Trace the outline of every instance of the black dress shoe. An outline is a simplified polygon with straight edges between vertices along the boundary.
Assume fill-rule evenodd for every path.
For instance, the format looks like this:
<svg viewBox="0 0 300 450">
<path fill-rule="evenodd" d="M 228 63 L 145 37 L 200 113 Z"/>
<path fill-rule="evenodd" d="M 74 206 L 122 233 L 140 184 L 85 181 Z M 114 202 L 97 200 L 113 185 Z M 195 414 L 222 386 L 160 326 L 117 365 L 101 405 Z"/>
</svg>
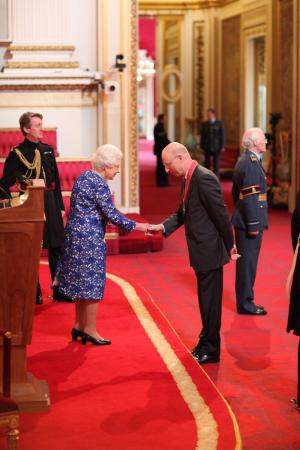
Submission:
<svg viewBox="0 0 300 450">
<path fill-rule="evenodd" d="M 191 354 L 195 357 L 197 357 L 201 352 L 201 348 L 196 346 L 191 352 Z"/>
<path fill-rule="evenodd" d="M 197 360 L 199 364 L 213 363 L 217 363 L 221 360 L 220 359 L 219 355 L 218 355 L 201 354 L 195 358 L 197 359 Z"/>
<path fill-rule="evenodd" d="M 264 309 L 257 306 L 255 306 L 255 307 L 252 311 L 244 310 L 238 310 L 238 314 L 247 315 L 266 315 L 267 313 L 268 312 Z"/>
<path fill-rule="evenodd" d="M 83 333 L 82 340 L 82 344 L 84 345 L 87 343 L 85 342 L 90 342 L 94 345 L 110 345 L 111 343 L 111 341 L 110 340 L 102 339 L 98 339 L 86 333 L 82 332 Z"/>
<path fill-rule="evenodd" d="M 84 332 L 75 328 L 72 328 L 71 332 L 72 338 L 73 341 L 77 341 L 78 337 L 82 337 L 81 338 L 86 334 Z"/>
</svg>

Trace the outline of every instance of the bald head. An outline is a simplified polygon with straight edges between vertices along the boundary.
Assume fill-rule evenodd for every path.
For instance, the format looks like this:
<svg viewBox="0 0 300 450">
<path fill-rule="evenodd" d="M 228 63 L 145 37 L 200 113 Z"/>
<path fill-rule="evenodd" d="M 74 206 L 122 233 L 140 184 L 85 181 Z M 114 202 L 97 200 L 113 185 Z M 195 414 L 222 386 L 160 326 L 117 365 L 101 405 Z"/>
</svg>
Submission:
<svg viewBox="0 0 300 450">
<path fill-rule="evenodd" d="M 185 146 L 181 144 L 176 142 L 172 142 L 165 147 L 162 153 L 162 157 L 165 155 L 172 157 L 179 155 L 179 154 L 184 155 L 189 155 L 189 154 Z"/>
<path fill-rule="evenodd" d="M 185 146 L 181 144 L 176 142 L 172 142 L 165 147 L 162 153 L 162 159 L 167 173 L 169 172 L 176 176 L 181 176 L 185 175 L 191 163 L 191 157 L 188 151 Z"/>
<path fill-rule="evenodd" d="M 249 150 L 254 151 L 260 153 L 264 152 L 266 148 L 266 139 L 263 130 L 259 128 L 252 127 L 252 128 L 247 129 L 244 134 L 242 140 L 242 146 L 245 150 Z"/>
</svg>

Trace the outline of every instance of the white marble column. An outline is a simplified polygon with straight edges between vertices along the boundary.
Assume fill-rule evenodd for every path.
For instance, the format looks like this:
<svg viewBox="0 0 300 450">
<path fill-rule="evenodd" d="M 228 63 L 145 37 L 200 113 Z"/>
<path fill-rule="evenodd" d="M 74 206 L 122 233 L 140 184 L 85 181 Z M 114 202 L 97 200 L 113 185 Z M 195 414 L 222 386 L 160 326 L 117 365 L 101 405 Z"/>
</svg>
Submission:
<svg viewBox="0 0 300 450">
<path fill-rule="evenodd" d="M 146 135 L 147 139 L 153 139 L 154 117 L 154 79 L 153 75 L 146 75 L 146 102 L 145 106 L 146 124 Z"/>
</svg>

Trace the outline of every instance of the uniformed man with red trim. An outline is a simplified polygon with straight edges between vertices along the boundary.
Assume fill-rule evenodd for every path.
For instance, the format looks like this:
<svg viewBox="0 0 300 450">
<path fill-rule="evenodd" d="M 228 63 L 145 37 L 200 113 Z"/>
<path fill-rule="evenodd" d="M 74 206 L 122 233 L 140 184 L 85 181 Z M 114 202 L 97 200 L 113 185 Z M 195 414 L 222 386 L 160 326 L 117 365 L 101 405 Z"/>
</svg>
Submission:
<svg viewBox="0 0 300 450">
<path fill-rule="evenodd" d="M 19 120 L 21 132 L 24 134 L 24 141 L 12 149 L 5 161 L 3 175 L 0 181 L 0 198 L 11 198 L 10 189 L 17 181 L 24 179 L 43 179 L 45 183 L 44 200 L 45 222 L 43 238 L 43 248 L 48 248 L 48 254 L 49 266 L 52 282 L 54 279 L 64 237 L 64 226 L 62 217 L 65 209 L 62 196 L 58 171 L 53 149 L 48 145 L 41 142 L 43 135 L 43 116 L 39 113 L 27 112 L 22 114 Z M 63 301 L 72 302 L 72 300 L 58 292 L 57 287 L 53 287 L 53 299 L 57 301 Z M 36 298 L 37 305 L 42 303 L 42 294 L 38 283 Z"/>
<path fill-rule="evenodd" d="M 242 141 L 242 147 L 246 150 L 235 166 L 233 177 L 233 185 L 232 192 L 234 204 L 234 209 L 232 219 L 232 223 L 235 229 L 235 235 L 237 250 L 241 257 L 237 260 L 236 271 L 236 281 L 235 285 L 236 291 L 237 312 L 240 314 L 261 315 L 267 314 L 266 310 L 261 306 L 255 304 L 253 291 L 256 275 L 258 259 L 262 241 L 263 231 L 268 228 L 266 183 L 266 176 L 261 163 L 262 154 L 266 151 L 266 139 L 263 131 L 259 128 L 250 128 L 244 134 Z"/>
</svg>

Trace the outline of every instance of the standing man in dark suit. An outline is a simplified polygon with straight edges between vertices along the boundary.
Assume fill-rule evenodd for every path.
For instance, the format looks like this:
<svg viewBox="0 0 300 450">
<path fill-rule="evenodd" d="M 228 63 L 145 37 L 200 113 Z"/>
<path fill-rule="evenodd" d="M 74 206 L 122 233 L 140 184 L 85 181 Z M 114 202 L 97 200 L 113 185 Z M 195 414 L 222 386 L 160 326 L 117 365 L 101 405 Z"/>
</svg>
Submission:
<svg viewBox="0 0 300 450">
<path fill-rule="evenodd" d="M 222 195 L 218 179 L 212 172 L 193 161 L 185 147 L 178 143 L 172 142 L 163 150 L 162 157 L 166 171 L 176 176 L 181 176 L 183 180 L 179 207 L 176 213 L 167 218 L 163 223 L 149 226 L 149 231 L 162 231 L 166 238 L 181 226 L 185 226 L 186 236 L 191 266 L 194 270 L 197 278 L 199 307 L 202 321 L 202 328 L 199 341 L 192 353 L 199 363 L 218 362 L 220 358 L 220 336 L 223 282 L 223 267 L 229 260 L 229 256 L 237 252 L 233 244 L 232 229 Z"/>
<path fill-rule="evenodd" d="M 294 332 L 292 333 L 300 338 L 300 252 L 299 248 L 300 240 L 300 192 L 299 190 L 296 200 L 296 207 L 292 215 L 291 228 L 291 232 L 292 244 L 294 252 L 294 271 L 292 275 L 290 290 L 289 295 L 290 299 L 288 319 L 287 328 L 287 332 Z M 296 398 L 291 399 L 292 403 L 295 405 L 296 409 L 300 411 L 300 339 L 298 342 L 298 371 L 297 394 Z"/>
<path fill-rule="evenodd" d="M 268 228 L 266 183 L 266 176 L 261 163 L 261 158 L 266 149 L 266 145 L 267 141 L 263 132 L 260 128 L 250 128 L 244 134 L 242 140 L 242 147 L 246 150 L 235 166 L 233 177 L 233 186 L 232 191 L 234 206 L 232 220 L 235 230 L 236 243 L 238 252 L 243 256 L 237 261 L 236 270 L 236 299 L 237 311 L 239 314 L 262 315 L 268 314 L 263 307 L 254 303 L 254 294 L 253 289 L 256 276 L 258 259 L 262 241 L 263 231 Z"/>
<path fill-rule="evenodd" d="M 21 131 L 25 138 L 23 142 L 11 149 L 10 153 L 7 158 L 4 165 L 3 177 L 0 181 L 0 198 L 11 197 L 10 189 L 16 182 L 24 177 L 27 179 L 43 179 L 45 183 L 44 201 L 45 221 L 43 240 L 43 247 L 48 249 L 49 266 L 52 280 L 54 279 L 62 245 L 64 236 L 64 228 L 62 216 L 64 213 L 64 205 L 60 185 L 58 171 L 53 149 L 48 145 L 41 142 L 43 135 L 42 129 L 43 125 L 43 117 L 40 113 L 26 112 L 19 119 L 20 127 Z M 62 297 L 54 287 L 53 292 L 53 299 L 60 301 L 68 301 L 68 299 Z M 42 297 L 39 283 L 38 285 L 36 303 L 42 303 Z"/>
<path fill-rule="evenodd" d="M 163 150 L 170 142 L 167 136 L 167 133 L 164 124 L 164 114 L 159 114 L 158 116 L 156 125 L 154 127 L 154 153 L 157 157 L 156 172 L 156 185 L 159 187 L 163 187 L 168 186 L 168 176 L 164 168 L 161 155 Z"/>
<path fill-rule="evenodd" d="M 207 119 L 209 120 L 203 122 L 201 126 L 200 135 L 201 137 L 200 146 L 204 151 L 205 161 L 204 159 L 204 164 L 206 168 L 210 169 L 211 161 L 211 157 L 213 160 L 213 170 L 216 175 L 219 176 L 219 160 L 221 151 L 224 151 L 225 141 L 225 135 L 224 124 L 222 120 L 217 120 L 215 111 L 212 107 L 207 110 Z"/>
</svg>

